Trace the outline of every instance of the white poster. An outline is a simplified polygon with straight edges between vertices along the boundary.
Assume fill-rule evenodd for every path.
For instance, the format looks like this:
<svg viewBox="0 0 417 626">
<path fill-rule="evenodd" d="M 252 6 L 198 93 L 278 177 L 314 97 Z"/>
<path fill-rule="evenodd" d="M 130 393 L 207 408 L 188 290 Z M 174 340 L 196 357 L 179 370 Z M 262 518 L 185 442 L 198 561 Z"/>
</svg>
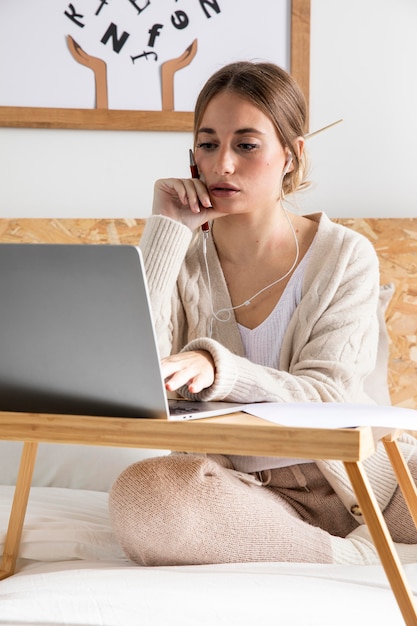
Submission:
<svg viewBox="0 0 417 626">
<path fill-rule="evenodd" d="M 90 109 L 101 108 L 141 111 L 192 111 L 197 93 L 210 74 L 222 65 L 235 60 L 270 60 L 288 69 L 290 64 L 290 38 L 291 0 L 72 0 L 1 0 L 0 5 L 0 106 Z"/>
</svg>

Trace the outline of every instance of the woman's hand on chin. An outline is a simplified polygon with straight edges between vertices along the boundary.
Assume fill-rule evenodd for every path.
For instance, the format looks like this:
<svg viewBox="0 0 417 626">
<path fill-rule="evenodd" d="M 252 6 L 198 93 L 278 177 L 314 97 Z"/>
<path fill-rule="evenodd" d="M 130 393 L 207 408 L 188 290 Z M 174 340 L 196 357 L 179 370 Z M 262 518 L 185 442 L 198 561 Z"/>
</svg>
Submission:
<svg viewBox="0 0 417 626">
<path fill-rule="evenodd" d="M 152 211 L 153 215 L 161 215 L 168 217 L 185 225 L 193 231 L 200 227 L 206 222 L 221 216 L 212 206 L 211 200 L 206 187 L 202 181 L 198 179 L 186 179 L 168 178 L 155 181 L 154 190 L 153 206 Z"/>
</svg>

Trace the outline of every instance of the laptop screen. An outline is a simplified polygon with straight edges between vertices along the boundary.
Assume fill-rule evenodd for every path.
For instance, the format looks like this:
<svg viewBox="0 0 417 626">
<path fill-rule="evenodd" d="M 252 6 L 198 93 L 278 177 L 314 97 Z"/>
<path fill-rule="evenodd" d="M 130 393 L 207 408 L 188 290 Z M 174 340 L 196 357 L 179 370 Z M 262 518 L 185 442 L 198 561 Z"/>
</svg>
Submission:
<svg viewBox="0 0 417 626">
<path fill-rule="evenodd" d="M 131 417 L 167 417 L 167 407 L 142 260 L 140 250 L 132 245 L 0 244 L 0 410 L 7 411 L 78 414 Z"/>
</svg>

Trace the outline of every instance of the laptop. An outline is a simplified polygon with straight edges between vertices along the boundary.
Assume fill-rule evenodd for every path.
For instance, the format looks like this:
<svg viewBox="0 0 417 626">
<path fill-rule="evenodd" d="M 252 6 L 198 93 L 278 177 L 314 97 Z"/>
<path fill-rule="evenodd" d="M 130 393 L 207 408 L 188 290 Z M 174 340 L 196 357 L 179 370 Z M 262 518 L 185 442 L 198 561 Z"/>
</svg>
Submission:
<svg viewBox="0 0 417 626">
<path fill-rule="evenodd" d="M 0 244 L 0 410 L 4 411 L 169 419 L 179 420 L 209 417 L 239 410 L 242 405 L 226 402 L 210 402 L 168 401 L 162 375 L 142 257 L 138 247 L 126 245 L 30 244 Z"/>
</svg>

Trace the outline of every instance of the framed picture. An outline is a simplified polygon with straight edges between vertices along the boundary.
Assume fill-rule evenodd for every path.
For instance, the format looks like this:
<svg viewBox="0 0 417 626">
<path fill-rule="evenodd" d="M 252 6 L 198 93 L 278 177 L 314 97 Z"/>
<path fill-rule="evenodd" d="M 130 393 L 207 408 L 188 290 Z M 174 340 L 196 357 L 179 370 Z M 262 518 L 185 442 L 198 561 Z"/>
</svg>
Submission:
<svg viewBox="0 0 417 626">
<path fill-rule="evenodd" d="M 172 131 L 192 131 L 194 101 L 200 89 L 208 77 L 221 66 L 236 60 L 265 60 L 274 62 L 288 70 L 298 82 L 309 99 L 310 0 L 238 0 L 154 0 L 17 0 L 0 5 L 0 96 L 0 126 L 13 127 Z"/>
</svg>

